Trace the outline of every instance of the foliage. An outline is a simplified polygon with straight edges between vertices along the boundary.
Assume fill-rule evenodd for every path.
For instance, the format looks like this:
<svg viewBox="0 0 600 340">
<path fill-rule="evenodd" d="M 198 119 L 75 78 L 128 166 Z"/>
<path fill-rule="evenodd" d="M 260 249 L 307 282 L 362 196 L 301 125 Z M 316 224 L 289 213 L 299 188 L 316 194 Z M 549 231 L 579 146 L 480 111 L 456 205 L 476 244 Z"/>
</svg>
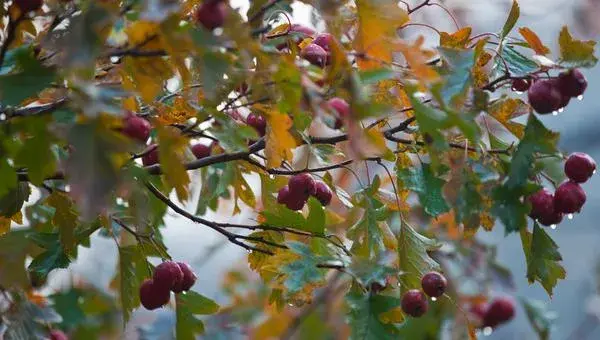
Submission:
<svg viewBox="0 0 600 340">
<path fill-rule="evenodd" d="M 406 40 L 402 31 L 415 24 L 413 15 L 435 4 L 427 0 L 410 5 L 389 0 L 312 2 L 316 27 L 326 27 L 333 40 L 326 46 L 326 65 L 312 65 L 304 47 L 319 41 L 289 22 L 293 1 L 251 1 L 247 14 L 224 4 L 223 24 L 215 30 L 207 30 L 198 9 L 212 3 L 195 0 L 167 1 L 44 1 L 45 7 L 23 14 L 16 0 L 0 6 L 2 41 L 0 52 L 0 288 L 11 307 L 0 311 L 7 338 L 45 338 L 49 329 L 60 328 L 79 340 L 119 334 L 140 306 L 139 287 L 154 271 L 150 258 L 171 259 L 162 238 L 167 209 L 248 252 L 247 263 L 259 278 L 234 269 L 226 275 L 223 291 L 229 304 L 221 306 L 198 290 L 178 294 L 168 307 L 173 322 L 157 321 L 140 329 L 140 334 L 164 334 L 191 340 L 202 334 L 220 340 L 247 333 L 256 338 L 335 338 L 335 333 L 353 339 L 429 338 L 438 336 L 448 321 L 455 335 L 474 337 L 473 319 L 457 316 L 474 302 L 484 302 L 496 286 L 510 286 L 511 276 L 494 258 L 494 248 L 480 242 L 475 234 L 503 227 L 506 234 L 520 233 L 528 282 L 537 282 L 551 295 L 566 273 L 558 246 L 537 222 L 528 223 L 528 196 L 543 187 L 562 181 L 556 170 L 563 156 L 557 148 L 559 135 L 547 128 L 528 103 L 509 91 L 512 81 L 556 75 L 571 68 L 596 66 L 595 42 L 579 40 L 565 27 L 557 31 L 558 51 L 552 52 L 530 27 L 518 27 L 520 7 L 514 0 L 505 24 L 496 33 L 472 35 L 472 27 L 457 28 L 456 32 L 439 32 L 439 47 L 426 48 L 423 37 Z M 90 236 L 115 240 L 118 259 L 109 292 L 77 277 L 68 288 L 42 295 L 50 274 L 69 267 L 78 258 L 80 247 L 91 247 Z M 453 288 L 431 305 L 428 313 L 419 320 L 405 316 L 399 305 L 403 292 L 419 287 L 422 275 L 443 270 Z M 277 202 L 276 195 L 290 177 L 305 171 L 333 192 L 333 202 L 325 206 L 319 197 L 306 196 L 304 208 L 295 211 Z M 523 301 L 527 315 L 539 337 L 548 339 L 554 315 L 535 302 Z M 127 132 L 130 116 L 146 120 L 152 129 L 144 139 Z M 198 143 L 210 145 L 211 155 L 196 159 L 190 147 Z M 346 114 L 326 103 L 335 96 L 350 104 Z M 246 123 L 250 113 L 267 124 L 263 129 Z M 222 223 L 210 219 L 214 213 L 225 215 Z M 192 201 L 197 203 L 193 212 L 186 209 Z M 239 224 L 226 220 L 236 215 Z"/>
</svg>

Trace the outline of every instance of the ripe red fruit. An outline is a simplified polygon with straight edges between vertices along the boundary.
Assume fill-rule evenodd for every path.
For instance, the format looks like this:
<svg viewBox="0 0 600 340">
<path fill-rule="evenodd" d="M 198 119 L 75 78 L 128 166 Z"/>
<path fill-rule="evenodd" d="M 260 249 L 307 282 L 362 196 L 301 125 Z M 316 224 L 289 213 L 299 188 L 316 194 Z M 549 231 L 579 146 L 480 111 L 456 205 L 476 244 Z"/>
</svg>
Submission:
<svg viewBox="0 0 600 340">
<path fill-rule="evenodd" d="M 43 3 L 43 0 L 14 0 L 14 4 L 24 13 L 28 13 L 28 12 L 37 10 L 41 8 Z"/>
<path fill-rule="evenodd" d="M 332 192 L 328 186 L 323 182 L 321 181 L 317 181 L 315 185 L 315 191 L 316 191 L 314 196 L 320 201 L 323 206 L 327 206 L 331 202 L 332 196 Z"/>
<path fill-rule="evenodd" d="M 553 215 L 554 211 L 554 195 L 550 191 L 544 188 L 531 195 L 528 199 L 531 204 L 531 210 L 529 216 L 535 219 L 539 219 L 545 216 Z"/>
<path fill-rule="evenodd" d="M 572 97 L 576 97 L 583 94 L 588 86 L 587 81 L 584 75 L 577 69 L 571 69 L 570 71 L 564 72 L 559 75 L 558 80 L 561 92 L 565 95 Z"/>
<path fill-rule="evenodd" d="M 470 309 L 470 313 L 474 315 L 478 318 L 480 322 L 483 321 L 484 318 L 488 308 L 487 304 L 483 303 L 479 303 L 477 304 L 473 304 Z"/>
<path fill-rule="evenodd" d="M 156 282 L 152 279 L 146 279 L 141 285 L 139 290 L 140 300 L 141 304 L 148 310 L 153 310 L 161 307 L 165 305 L 169 302 L 170 298 L 170 294 L 169 290 L 156 284 Z"/>
<path fill-rule="evenodd" d="M 532 84 L 528 91 L 529 102 L 535 111 L 541 114 L 547 114 L 559 109 L 561 104 L 563 101 L 561 93 L 551 80 L 539 80 Z"/>
<path fill-rule="evenodd" d="M 327 105 L 332 109 L 336 111 L 340 117 L 345 118 L 343 117 L 348 117 L 350 114 L 350 105 L 343 99 L 338 97 L 334 97 L 327 101 Z"/>
<path fill-rule="evenodd" d="M 203 25 L 206 29 L 211 30 L 223 26 L 226 17 L 228 12 L 228 8 L 225 1 L 217 0 L 210 1 L 206 1 L 196 8 L 193 15 L 195 21 Z"/>
<path fill-rule="evenodd" d="M 300 173 L 302 174 L 295 175 L 290 178 L 288 182 L 289 189 L 291 193 L 296 194 L 296 193 L 301 194 L 306 198 L 311 195 L 315 196 L 316 192 L 316 183 L 314 179 L 310 174 L 306 173 Z"/>
<path fill-rule="evenodd" d="M 286 185 L 278 191 L 277 202 L 280 204 L 286 204 L 289 199 L 290 195 L 289 187 Z"/>
<path fill-rule="evenodd" d="M 149 137 L 152 126 L 148 121 L 140 117 L 130 114 L 129 114 L 123 119 L 123 124 L 122 133 L 130 138 L 138 140 L 143 143 L 145 143 Z"/>
<path fill-rule="evenodd" d="M 441 274 L 437 272 L 429 272 L 422 277 L 421 283 L 423 291 L 430 297 L 438 297 L 444 294 L 447 287 L 447 281 L 445 277 Z"/>
<path fill-rule="evenodd" d="M 201 159 L 210 156 L 211 152 L 211 147 L 203 144 L 196 144 L 192 146 L 191 150 L 194 155 L 197 159 Z"/>
<path fill-rule="evenodd" d="M 548 82 L 550 82 L 554 87 L 558 89 L 561 94 L 561 100 L 559 104 L 558 105 L 558 109 L 565 108 L 569 103 L 572 97 L 568 95 L 561 91 L 560 86 L 559 80 L 556 78 L 552 79 L 549 79 Z"/>
<path fill-rule="evenodd" d="M 170 290 L 177 286 L 181 284 L 184 275 L 181 269 L 178 264 L 172 261 L 167 261 L 158 265 L 155 269 L 153 277 L 154 283 L 156 286 Z"/>
<path fill-rule="evenodd" d="M 259 115 L 256 115 L 252 113 L 248 115 L 246 119 L 246 123 L 251 126 L 258 132 L 260 136 L 264 136 L 266 131 L 266 121 L 264 117 Z"/>
<path fill-rule="evenodd" d="M 559 186 L 555 193 L 555 198 L 554 200 L 555 208 L 558 212 L 567 213 L 575 213 L 580 211 L 586 201 L 586 196 L 585 192 L 581 186 L 577 183 L 572 181 L 566 181 Z"/>
<path fill-rule="evenodd" d="M 329 33 L 319 33 L 315 38 L 312 43 L 317 45 L 323 48 L 326 52 L 330 52 L 330 44 L 333 40 L 333 36 Z"/>
<path fill-rule="evenodd" d="M 413 289 L 408 291 L 402 296 L 401 303 L 401 307 L 404 313 L 413 317 L 419 317 L 423 315 L 427 312 L 428 308 L 428 302 L 426 297 L 421 290 Z"/>
<path fill-rule="evenodd" d="M 512 90 L 518 92 L 524 92 L 528 90 L 530 88 L 531 84 L 530 80 L 525 78 L 516 78 L 518 79 L 513 79 L 512 84 Z"/>
<path fill-rule="evenodd" d="M 63 331 L 56 329 L 49 331 L 50 339 L 51 340 L 68 340 L 68 338 L 66 334 Z"/>
<path fill-rule="evenodd" d="M 504 323 L 511 320 L 514 316 L 515 312 L 515 308 L 514 303 L 512 299 L 508 297 L 498 297 L 491 302 L 485 313 L 483 323 L 483 327 L 495 327 L 500 324 Z"/>
<path fill-rule="evenodd" d="M 575 152 L 569 156 L 565 164 L 564 169 L 565 173 L 569 179 L 575 182 L 580 183 L 586 182 L 594 173 L 596 169 L 596 164 L 594 160 L 587 154 L 579 152 Z"/>
<path fill-rule="evenodd" d="M 175 286 L 172 291 L 176 293 L 179 293 L 183 291 L 187 291 L 193 286 L 196 281 L 197 277 L 195 273 L 193 272 L 191 267 L 186 263 L 181 262 L 177 262 L 177 264 L 181 270 L 183 274 L 183 278 L 180 283 Z"/>
<path fill-rule="evenodd" d="M 321 46 L 311 43 L 302 49 L 300 53 L 301 56 L 312 64 L 317 66 L 324 67 L 327 63 L 328 58 L 328 54 Z"/>
<path fill-rule="evenodd" d="M 151 150 L 147 152 L 142 157 L 142 162 L 144 166 L 148 166 L 153 165 L 159 163 L 159 157 L 158 146 L 157 144 L 153 144 L 149 146 L 148 150 Z"/>
<path fill-rule="evenodd" d="M 304 206 L 307 200 L 307 197 L 302 194 L 298 193 L 290 193 L 287 200 L 285 204 L 288 209 L 296 211 L 301 210 Z"/>
<path fill-rule="evenodd" d="M 538 222 L 543 225 L 546 226 L 558 225 L 563 219 L 563 213 L 559 212 L 555 208 L 552 213 L 542 216 L 537 219 Z"/>
</svg>

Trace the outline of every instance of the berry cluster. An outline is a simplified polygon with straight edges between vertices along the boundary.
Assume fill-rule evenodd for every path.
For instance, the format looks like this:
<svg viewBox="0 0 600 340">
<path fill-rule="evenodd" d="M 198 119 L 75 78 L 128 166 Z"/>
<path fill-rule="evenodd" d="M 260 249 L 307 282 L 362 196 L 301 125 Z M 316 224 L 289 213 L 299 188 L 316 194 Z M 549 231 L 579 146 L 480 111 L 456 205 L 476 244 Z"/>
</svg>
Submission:
<svg viewBox="0 0 600 340">
<path fill-rule="evenodd" d="M 430 297 L 435 298 L 442 296 L 444 294 L 447 287 L 447 280 L 443 275 L 437 272 L 429 272 L 423 276 L 421 282 L 422 290 L 414 289 L 409 290 L 403 294 L 401 301 L 401 307 L 404 313 L 413 317 L 420 317 L 426 313 L 429 305 L 425 293 Z"/>
<path fill-rule="evenodd" d="M 566 175 L 569 179 L 560 185 L 556 190 L 554 194 L 548 190 L 544 188 L 529 197 L 528 199 L 531 205 L 531 210 L 529 216 L 536 220 L 541 224 L 545 226 L 555 225 L 561 222 L 563 218 L 563 214 L 572 214 L 580 211 L 586 201 L 586 194 L 580 184 L 586 182 L 594 173 L 596 169 L 596 163 L 588 154 L 576 152 L 570 155 L 565 163 L 564 169 Z"/>
<path fill-rule="evenodd" d="M 211 31 L 218 27 L 222 27 L 226 18 L 228 14 L 228 7 L 226 2 L 222 0 L 207 0 L 209 1 L 204 1 L 201 5 L 197 6 L 192 14 L 194 21 L 200 24 L 207 29 Z"/>
<path fill-rule="evenodd" d="M 469 311 L 478 319 L 482 327 L 489 327 L 494 328 L 511 320 L 515 314 L 515 305 L 513 300 L 508 297 L 497 297 L 488 305 L 482 303 L 473 305 Z"/>
<path fill-rule="evenodd" d="M 335 129 L 339 129 L 342 128 L 344 120 L 350 116 L 350 106 L 345 100 L 338 97 L 334 97 L 327 101 L 328 107 L 333 110 L 336 114 L 336 118 L 334 126 Z"/>
<path fill-rule="evenodd" d="M 332 192 L 328 186 L 322 181 L 315 181 L 311 175 L 307 173 L 303 173 L 293 176 L 289 179 L 288 184 L 279 190 L 277 199 L 278 203 L 286 205 L 290 210 L 301 210 L 304 206 L 310 196 L 313 196 L 319 200 L 323 206 L 328 206 L 332 198 Z"/>
<path fill-rule="evenodd" d="M 535 111 L 541 114 L 546 114 L 559 111 L 568 105 L 571 98 L 582 96 L 587 87 L 587 81 L 584 75 L 578 69 L 572 69 L 562 73 L 556 78 L 534 80 L 533 82 L 528 79 L 514 79 L 512 85 L 513 90 L 522 92 L 527 90 L 529 102 Z"/>
<path fill-rule="evenodd" d="M 246 118 L 246 124 L 247 124 L 255 129 L 261 137 L 265 135 L 266 131 L 266 121 L 264 117 L 263 116 L 250 113 Z"/>
<path fill-rule="evenodd" d="M 159 308 L 167 304 L 170 299 L 170 291 L 177 293 L 189 290 L 194 284 L 197 278 L 188 264 L 180 262 L 166 261 L 156 267 L 152 279 L 147 279 L 141 284 L 139 292 L 141 304 L 147 309 L 151 310 Z"/>
<path fill-rule="evenodd" d="M 288 30 L 288 34 L 299 37 L 293 40 L 295 44 L 299 44 L 304 38 L 313 38 L 313 40 L 307 45 L 302 48 L 299 55 L 312 64 L 321 67 L 323 67 L 331 63 L 330 45 L 333 39 L 332 35 L 328 33 L 321 33 L 317 34 L 313 29 L 299 24 L 292 24 Z M 288 43 L 285 43 L 277 45 L 277 49 L 282 50 L 288 47 Z"/>
</svg>

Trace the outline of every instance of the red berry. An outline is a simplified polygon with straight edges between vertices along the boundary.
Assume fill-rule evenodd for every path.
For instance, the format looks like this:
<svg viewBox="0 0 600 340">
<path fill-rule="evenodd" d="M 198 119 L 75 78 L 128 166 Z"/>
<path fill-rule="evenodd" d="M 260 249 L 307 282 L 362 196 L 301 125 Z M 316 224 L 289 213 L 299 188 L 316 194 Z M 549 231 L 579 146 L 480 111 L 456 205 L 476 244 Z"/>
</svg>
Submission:
<svg viewBox="0 0 600 340">
<path fill-rule="evenodd" d="M 176 293 L 179 293 L 183 291 L 187 291 L 193 286 L 196 281 L 197 277 L 190 266 L 186 263 L 181 262 L 177 262 L 177 264 L 181 270 L 183 274 L 183 278 L 180 283 L 175 286 L 172 290 Z"/>
<path fill-rule="evenodd" d="M 549 80 L 539 80 L 532 84 L 528 91 L 529 102 L 535 111 L 541 114 L 547 114 L 559 109 L 563 100 L 562 95 L 558 88 Z"/>
<path fill-rule="evenodd" d="M 552 212 L 552 213 L 542 216 L 537 219 L 538 222 L 543 225 L 546 226 L 558 225 L 563 219 L 563 213 L 560 212 L 555 209 Z"/>
<path fill-rule="evenodd" d="M 423 315 L 427 312 L 428 308 L 428 302 L 426 297 L 421 290 L 413 289 L 408 291 L 402 296 L 401 303 L 401 307 L 404 313 L 413 317 L 419 317 Z"/>
<path fill-rule="evenodd" d="M 289 200 L 290 194 L 289 188 L 287 185 L 285 186 L 279 190 L 277 198 L 277 202 L 280 204 L 287 204 L 285 203 Z"/>
<path fill-rule="evenodd" d="M 203 25 L 206 29 L 211 30 L 222 26 L 228 13 L 228 9 L 227 5 L 225 1 L 215 0 L 210 1 L 206 1 L 199 6 L 197 8 L 194 13 L 194 20 L 199 23 Z"/>
<path fill-rule="evenodd" d="M 124 118 L 123 124 L 122 133 L 129 137 L 133 139 L 139 140 L 140 142 L 145 143 L 149 137 L 152 127 L 150 123 L 146 120 L 140 117 L 133 115 L 129 115 Z"/>
<path fill-rule="evenodd" d="M 146 152 L 145 153 L 143 157 L 142 155 L 142 162 L 144 166 L 148 166 L 153 165 L 159 163 L 159 157 L 158 146 L 157 144 L 153 144 L 149 146 L 147 150 L 151 150 Z"/>
<path fill-rule="evenodd" d="M 447 281 L 445 277 L 441 274 L 437 272 L 429 272 L 422 277 L 421 283 L 423 291 L 430 297 L 438 297 L 444 294 L 447 287 Z"/>
<path fill-rule="evenodd" d="M 211 152 L 211 147 L 203 144 L 196 144 L 191 147 L 192 152 L 197 159 L 201 159 L 210 156 Z"/>
<path fill-rule="evenodd" d="M 315 185 L 315 189 L 316 191 L 314 196 L 320 201 L 323 206 L 327 206 L 331 202 L 332 196 L 332 192 L 328 186 L 323 182 L 321 181 L 317 181 Z"/>
<path fill-rule="evenodd" d="M 531 210 L 529 216 L 534 219 L 538 219 L 543 217 L 552 215 L 554 212 L 554 195 L 547 189 L 544 188 L 531 195 L 528 199 L 531 205 Z"/>
<path fill-rule="evenodd" d="M 31 11 L 35 11 L 41 8 L 43 3 L 43 0 L 14 0 L 15 5 L 24 13 L 30 12 Z"/>
<path fill-rule="evenodd" d="M 495 327 L 500 324 L 504 323 L 511 320 L 514 316 L 515 312 L 515 308 L 514 303 L 512 299 L 508 297 L 498 297 L 491 302 L 484 316 L 483 327 Z"/>
<path fill-rule="evenodd" d="M 345 100 L 338 97 L 334 97 L 327 101 L 327 105 L 338 113 L 339 117 L 344 118 L 349 116 L 350 114 L 350 106 Z"/>
<path fill-rule="evenodd" d="M 56 329 L 49 331 L 50 339 L 51 340 L 68 340 L 68 338 L 66 334 L 63 331 Z"/>
<path fill-rule="evenodd" d="M 572 181 L 566 181 L 558 187 L 555 193 L 555 198 L 554 200 L 555 208 L 558 212 L 567 213 L 575 213 L 580 211 L 586 201 L 586 196 L 585 192 L 581 186 L 577 183 Z"/>
<path fill-rule="evenodd" d="M 241 94 L 246 94 L 248 91 L 249 87 L 247 83 L 246 82 L 242 82 L 237 88 L 236 90 Z"/>
<path fill-rule="evenodd" d="M 488 308 L 487 304 L 483 303 L 476 303 L 478 304 L 473 304 L 470 309 L 470 313 L 474 315 L 481 321 L 484 319 L 486 313 Z"/>
<path fill-rule="evenodd" d="M 291 193 L 296 194 L 300 194 L 307 198 L 308 196 L 316 194 L 316 183 L 314 179 L 310 174 L 306 173 L 300 173 L 302 174 L 295 175 L 290 178 L 288 182 L 289 189 Z"/>
<path fill-rule="evenodd" d="M 575 182 L 579 183 L 583 183 L 587 181 L 594 173 L 596 169 L 596 164 L 594 160 L 587 154 L 579 152 L 575 152 L 569 156 L 565 164 L 564 169 L 565 173 L 569 179 Z"/>
<path fill-rule="evenodd" d="M 343 120 L 341 118 L 337 117 L 336 118 L 334 124 L 334 129 L 341 129 L 343 126 Z"/>
<path fill-rule="evenodd" d="M 258 132 L 260 136 L 264 136 L 266 132 L 266 121 L 264 117 L 259 115 L 251 114 L 249 114 L 246 119 L 246 123 L 251 126 Z"/>
<path fill-rule="evenodd" d="M 328 57 L 328 53 L 320 46 L 312 43 L 302 49 L 300 53 L 301 56 L 312 64 L 317 66 L 324 67 L 327 63 Z"/>
<path fill-rule="evenodd" d="M 158 265 L 155 269 L 153 277 L 154 283 L 155 285 L 165 289 L 170 290 L 177 286 L 181 284 L 184 275 L 178 264 L 172 261 L 167 261 Z"/>
<path fill-rule="evenodd" d="M 329 33 L 319 33 L 315 38 L 312 43 L 317 45 L 321 47 L 326 51 L 329 52 L 330 50 L 330 45 L 333 39 L 333 36 Z"/>
<path fill-rule="evenodd" d="M 584 75 L 577 69 L 573 69 L 566 72 L 561 73 L 558 78 L 560 90 L 563 94 L 572 97 L 576 97 L 582 95 L 585 91 L 587 87 L 587 81 Z"/>
<path fill-rule="evenodd" d="M 560 90 L 560 84 L 558 79 L 554 78 L 555 79 L 550 79 L 548 80 L 554 87 L 558 89 L 561 94 L 561 100 L 559 104 L 558 105 L 558 109 L 565 108 L 569 103 L 571 99 L 571 97 Z"/>
<path fill-rule="evenodd" d="M 289 199 L 288 200 L 285 204 L 288 209 L 296 211 L 301 210 L 304 206 L 306 202 L 306 198 L 301 196 L 302 195 L 290 195 Z"/>
<path fill-rule="evenodd" d="M 516 92 L 524 92 L 528 90 L 530 88 L 531 84 L 530 80 L 525 78 L 516 78 L 518 79 L 513 79 L 512 84 L 512 90 Z"/>
<path fill-rule="evenodd" d="M 148 310 L 152 310 L 156 309 L 165 305 L 169 302 L 170 298 L 170 290 L 155 284 L 154 280 L 150 279 L 146 279 L 140 286 L 139 294 L 141 304 Z"/>
</svg>

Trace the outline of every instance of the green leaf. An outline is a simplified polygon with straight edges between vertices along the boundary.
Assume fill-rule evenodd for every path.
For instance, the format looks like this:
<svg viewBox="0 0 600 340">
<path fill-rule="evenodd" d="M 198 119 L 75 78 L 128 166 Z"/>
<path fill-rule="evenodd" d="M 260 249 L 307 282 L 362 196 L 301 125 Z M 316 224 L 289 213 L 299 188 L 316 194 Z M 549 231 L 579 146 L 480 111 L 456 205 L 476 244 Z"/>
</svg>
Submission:
<svg viewBox="0 0 600 340">
<path fill-rule="evenodd" d="M 0 237 L 0 284 L 4 287 L 14 287 L 27 288 L 30 286 L 29 281 L 25 267 L 25 262 L 28 251 L 29 240 L 26 236 L 31 232 L 29 229 L 21 229 L 17 230 L 14 230 Z"/>
<path fill-rule="evenodd" d="M 31 191 L 28 182 L 19 182 L 16 188 L 13 189 L 4 195 L 0 195 L 0 215 L 9 218 L 21 211 L 23 205 L 28 199 L 30 195 Z"/>
<path fill-rule="evenodd" d="M 528 320 L 538 335 L 540 340 L 548 340 L 550 337 L 550 333 L 558 316 L 556 312 L 549 310 L 547 304 L 542 301 L 523 298 L 522 297 L 521 302 L 525 310 Z"/>
<path fill-rule="evenodd" d="M 501 39 L 504 39 L 510 32 L 518 21 L 520 14 L 520 8 L 516 0 L 513 0 L 513 3 L 508 17 L 505 23 L 501 32 Z"/>
<path fill-rule="evenodd" d="M 352 257 L 352 262 L 345 270 L 352 275 L 363 287 L 368 287 L 373 283 L 377 283 L 382 286 L 386 286 L 386 279 L 389 277 L 397 277 L 399 270 L 393 267 L 393 263 L 389 263 L 389 256 L 380 256 L 372 260 L 362 257 L 356 257 Z"/>
<path fill-rule="evenodd" d="M 551 297 L 553 294 L 553 289 L 557 284 L 559 279 L 566 279 L 566 271 L 559 262 L 562 260 L 556 244 L 540 226 L 536 222 L 534 225 L 533 233 L 529 233 L 526 229 L 521 229 L 521 238 L 527 264 L 527 277 L 530 284 L 537 280 L 541 284 Z"/>
<path fill-rule="evenodd" d="M 505 44 L 502 48 L 501 53 L 503 59 L 496 58 L 496 68 L 500 70 L 505 70 L 505 62 L 508 67 L 509 71 L 513 77 L 522 76 L 528 75 L 528 74 L 538 70 L 539 66 L 531 59 L 518 52 L 516 48 Z"/>
<path fill-rule="evenodd" d="M 34 258 L 28 267 L 28 270 L 32 276 L 44 281 L 52 270 L 60 268 L 67 268 L 71 261 L 69 257 L 65 252 L 60 242 L 58 233 L 37 233 L 29 235 L 30 239 L 38 245 L 46 250 Z"/>
<path fill-rule="evenodd" d="M 285 112 L 295 117 L 300 111 L 302 96 L 302 87 L 297 85 L 301 83 L 301 72 L 293 63 L 288 61 L 286 58 L 282 58 L 282 61 L 279 66 L 276 73 L 273 76 L 273 80 L 277 83 L 279 91 L 281 91 L 281 97 L 277 104 L 280 112 Z"/>
<path fill-rule="evenodd" d="M 464 51 L 460 50 L 440 47 L 438 50 L 451 69 L 446 77 L 442 92 L 443 99 L 446 104 L 450 103 L 457 98 L 463 97 L 468 87 L 472 85 L 472 78 L 471 73 L 475 60 L 475 52 L 472 50 L 468 50 Z"/>
<path fill-rule="evenodd" d="M 361 292 L 355 291 L 346 295 L 346 302 L 349 308 L 348 319 L 348 323 L 351 328 L 351 332 L 350 339 L 371 340 L 387 340 L 398 339 L 397 335 L 398 327 L 393 324 L 386 324 L 380 319 L 380 315 L 392 309 L 397 308 L 400 304 L 400 300 L 394 297 L 382 295 L 361 294 Z"/>
<path fill-rule="evenodd" d="M 419 288 L 421 284 L 421 279 L 423 275 L 431 271 L 441 271 L 439 264 L 429 256 L 428 251 L 433 251 L 438 249 L 441 245 L 434 240 L 426 237 L 420 234 L 416 231 L 406 222 L 402 221 L 400 232 L 398 236 L 398 258 L 402 275 L 400 279 L 403 291 L 415 288 Z"/>
<path fill-rule="evenodd" d="M 442 189 L 445 181 L 435 176 L 431 168 L 430 164 L 423 163 L 421 168 L 415 167 L 406 168 L 402 169 L 398 169 L 397 174 L 399 180 L 403 183 L 406 188 L 416 192 L 418 194 L 420 203 L 427 214 L 434 217 L 449 211 L 449 208 L 443 195 Z"/>
<path fill-rule="evenodd" d="M 392 70 L 387 68 L 382 68 L 380 69 L 372 69 L 359 72 L 359 75 L 362 83 L 367 85 L 370 84 L 375 84 L 379 82 L 384 80 L 393 79 L 396 77 L 396 73 Z"/>
<path fill-rule="evenodd" d="M 598 59 L 595 57 L 594 52 L 596 41 L 591 40 L 587 41 L 581 41 L 573 38 L 570 33 L 567 26 L 564 26 L 560 32 L 559 41 L 561 63 L 563 63 L 570 67 L 592 67 L 597 63 Z"/>
<path fill-rule="evenodd" d="M 319 200 L 314 197 L 309 197 L 308 202 L 309 213 L 306 220 L 306 230 L 318 235 L 323 235 L 325 228 L 325 210 Z"/>
<path fill-rule="evenodd" d="M 483 198 L 478 188 L 481 184 L 481 178 L 473 171 L 467 170 L 470 168 L 464 168 L 462 172 L 462 179 L 455 205 L 456 220 L 464 224 L 465 228 L 476 230 L 480 224 L 480 214 L 484 211 Z"/>
<path fill-rule="evenodd" d="M 54 173 L 56 166 L 56 159 L 51 149 L 53 139 L 51 134 L 47 129 L 47 120 L 39 118 L 32 118 L 19 121 L 19 125 L 23 139 L 23 144 L 15 158 L 16 163 L 27 168 L 29 178 L 34 185 L 40 185 L 46 177 Z"/>
<path fill-rule="evenodd" d="M 86 316 L 81 307 L 81 302 L 83 299 L 81 292 L 77 288 L 62 292 L 58 292 L 49 296 L 50 300 L 53 302 L 52 306 L 62 317 L 61 327 L 67 330 L 73 329 L 86 321 Z"/>
<path fill-rule="evenodd" d="M 294 211 L 289 209 L 283 205 L 279 204 L 275 204 L 275 206 L 267 210 L 262 211 L 261 214 L 265 219 L 265 225 L 284 226 L 321 235 L 324 233 L 325 223 L 325 212 L 323 207 L 317 199 L 310 197 L 308 201 L 309 213 L 306 219 L 304 217 L 300 212 Z"/>
<path fill-rule="evenodd" d="M 0 101 L 5 105 L 16 105 L 20 103 L 24 100 L 35 95 L 50 85 L 55 77 L 55 73 L 53 69 L 43 66 L 33 55 L 32 51 L 28 49 L 16 52 L 14 57 L 19 71 L 14 73 L 0 75 Z"/>
<path fill-rule="evenodd" d="M 378 189 L 379 186 L 374 182 L 372 186 L 362 191 L 357 192 L 354 196 L 354 200 L 357 201 L 357 205 L 365 210 L 361 219 L 350 228 L 347 233 L 347 237 L 354 241 L 352 247 L 352 252 L 366 258 L 374 258 L 385 249 L 384 240 L 384 236 L 380 227 L 380 223 L 385 221 L 389 214 L 389 212 L 384 204 L 376 199 L 374 194 Z"/>
<path fill-rule="evenodd" d="M 298 259 L 287 264 L 281 268 L 281 272 L 287 275 L 284 284 L 289 293 L 293 294 L 299 292 L 306 286 L 324 281 L 327 270 L 317 267 L 318 264 L 328 260 L 328 258 L 321 256 L 316 256 L 307 245 L 300 242 L 291 241 L 286 243 L 292 252 L 300 256 Z"/>
<path fill-rule="evenodd" d="M 192 340 L 196 339 L 196 335 L 204 333 L 204 323 L 194 315 L 207 315 L 216 313 L 219 309 L 219 305 L 212 300 L 200 294 L 193 291 L 189 291 L 184 293 L 176 295 L 176 340 Z"/>
<path fill-rule="evenodd" d="M 119 247 L 119 269 L 118 273 L 119 293 L 124 322 L 126 324 L 129 320 L 132 312 L 136 307 L 140 305 L 139 294 L 139 288 L 144 280 L 151 277 L 150 267 L 144 255 L 137 246 L 131 246 Z"/>
<path fill-rule="evenodd" d="M 509 189 L 505 185 L 495 188 L 492 193 L 493 205 L 491 211 L 494 216 L 499 217 L 505 227 L 506 233 L 518 231 L 526 227 L 527 223 L 526 217 L 529 211 L 528 207 L 520 198 L 526 193 L 532 193 L 536 190 L 530 190 L 525 192 L 519 189 Z"/>
<path fill-rule="evenodd" d="M 0 157 L 0 178 L 2 178 L 2 181 L 0 181 L 0 196 L 6 195 L 12 189 L 16 187 L 18 180 L 17 174 L 15 170 L 8 162 L 8 158 L 4 157 Z"/>
<path fill-rule="evenodd" d="M 52 219 L 53 224 L 59 229 L 60 241 L 66 253 L 70 255 L 74 255 L 74 252 L 77 245 L 75 235 L 75 230 L 77 226 L 78 215 L 74 208 L 73 201 L 65 194 L 58 191 L 55 191 L 47 198 L 46 203 L 55 209 L 55 212 Z"/>
<path fill-rule="evenodd" d="M 201 57 L 201 73 L 204 92 L 207 98 L 211 99 L 215 99 L 216 91 L 223 82 L 223 75 L 225 75 L 229 67 L 229 62 L 223 54 L 214 52 L 204 52 Z"/>
</svg>

